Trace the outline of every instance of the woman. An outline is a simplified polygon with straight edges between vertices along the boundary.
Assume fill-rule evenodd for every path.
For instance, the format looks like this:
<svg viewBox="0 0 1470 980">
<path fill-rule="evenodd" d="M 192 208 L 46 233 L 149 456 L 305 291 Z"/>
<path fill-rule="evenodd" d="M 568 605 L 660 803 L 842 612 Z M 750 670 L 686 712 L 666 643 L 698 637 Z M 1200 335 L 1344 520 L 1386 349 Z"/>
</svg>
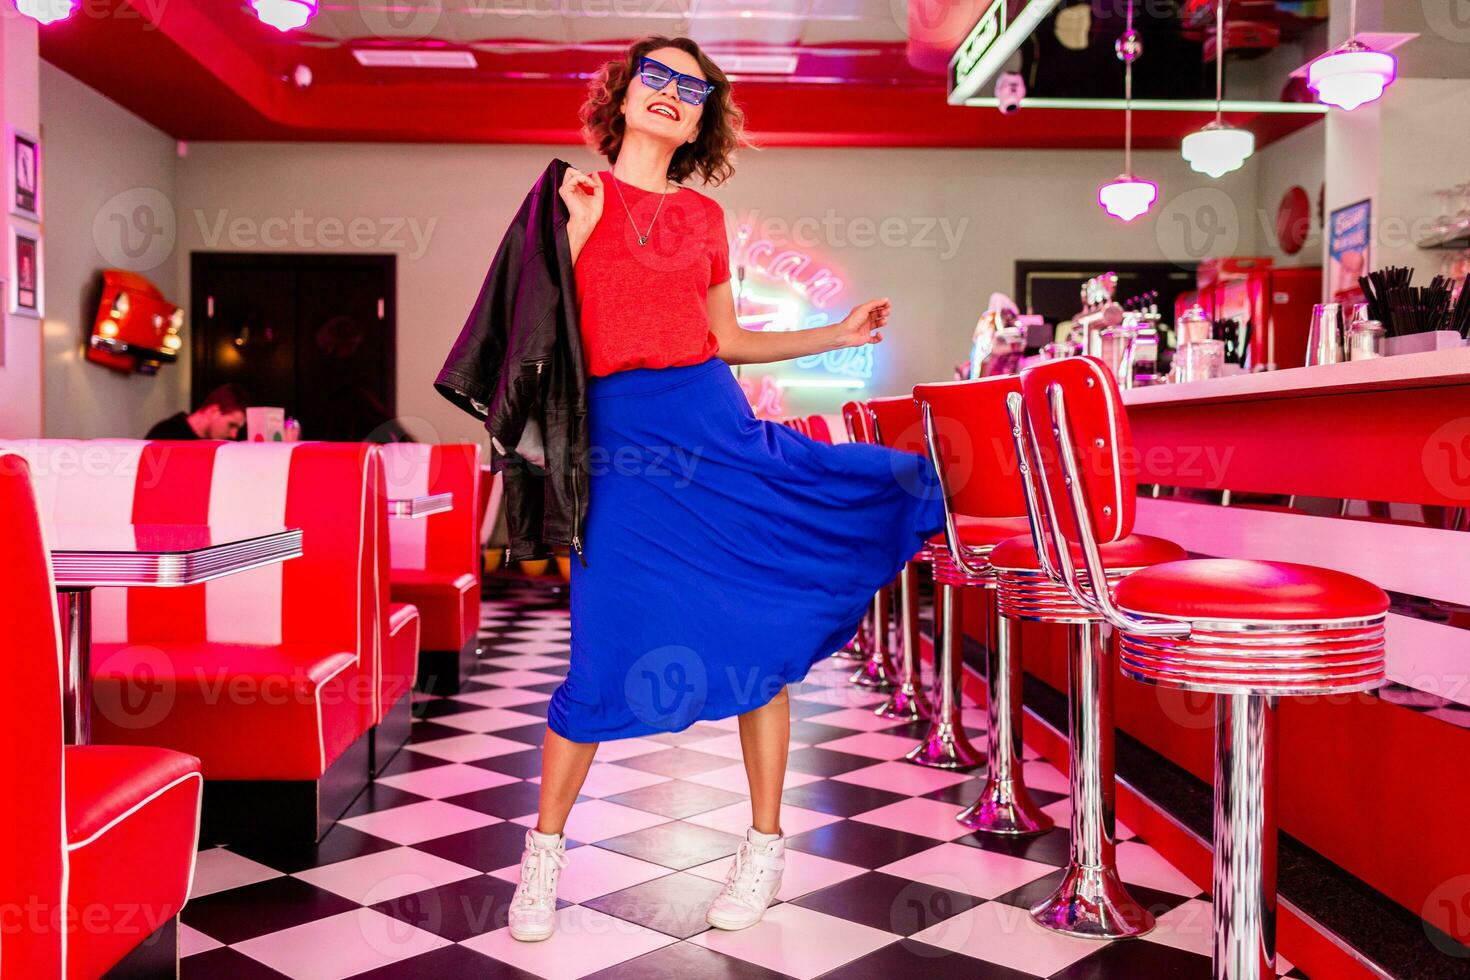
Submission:
<svg viewBox="0 0 1470 980">
<path fill-rule="evenodd" d="M 572 667 L 549 707 L 537 825 L 529 832 L 508 924 L 515 939 L 545 940 L 553 931 L 558 875 L 568 860 L 563 827 L 601 741 L 680 730 L 699 720 L 737 716 L 752 805 L 752 824 L 707 919 L 715 928 L 738 929 L 757 923 L 779 888 L 783 861 L 780 809 L 790 725 L 786 687 L 851 638 L 874 591 L 888 582 L 944 520 L 932 469 L 923 458 L 864 445 L 828 446 L 754 417 L 727 365 L 765 363 L 879 342 L 890 312 L 888 299 L 865 301 L 839 323 L 797 332 L 753 332 L 738 326 L 732 297 L 724 215 L 717 203 L 681 183 L 696 174 L 708 185 L 728 179 L 743 123 L 725 76 L 692 40 L 654 37 L 636 43 L 595 78 L 582 114 L 589 140 L 612 166 L 599 174 L 569 170 L 558 191 L 566 206 L 587 385 L 591 451 L 583 563 L 574 561 L 571 586 Z"/>
</svg>

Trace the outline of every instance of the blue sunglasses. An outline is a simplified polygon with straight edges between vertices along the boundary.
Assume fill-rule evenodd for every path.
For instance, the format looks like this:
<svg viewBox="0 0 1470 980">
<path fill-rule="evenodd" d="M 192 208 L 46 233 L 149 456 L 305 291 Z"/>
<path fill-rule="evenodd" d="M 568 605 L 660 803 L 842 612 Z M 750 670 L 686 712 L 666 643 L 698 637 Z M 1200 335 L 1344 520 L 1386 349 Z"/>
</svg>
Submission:
<svg viewBox="0 0 1470 980">
<path fill-rule="evenodd" d="M 692 105 L 699 106 L 703 104 L 713 89 L 713 84 L 703 79 L 678 72 L 659 62 L 645 56 L 640 58 L 638 69 L 640 78 L 644 84 L 656 91 L 663 91 L 671 81 L 675 82 L 676 91 L 679 100 Z"/>
</svg>

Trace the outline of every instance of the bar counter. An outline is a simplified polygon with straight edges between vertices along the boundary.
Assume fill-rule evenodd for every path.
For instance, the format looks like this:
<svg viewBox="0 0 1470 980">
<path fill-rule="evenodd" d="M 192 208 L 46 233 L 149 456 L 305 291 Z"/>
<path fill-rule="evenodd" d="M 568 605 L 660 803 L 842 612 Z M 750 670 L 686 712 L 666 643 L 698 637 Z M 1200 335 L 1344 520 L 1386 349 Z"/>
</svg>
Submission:
<svg viewBox="0 0 1470 980">
<path fill-rule="evenodd" d="M 1281 832 L 1296 841 L 1299 860 L 1282 851 L 1282 952 L 1314 976 L 1342 974 L 1439 976 L 1446 967 L 1470 970 L 1470 950 L 1453 943 L 1470 939 L 1462 910 L 1470 907 L 1470 838 L 1463 821 L 1470 808 L 1470 782 L 1463 771 L 1470 749 L 1470 536 L 1463 509 L 1470 505 L 1470 348 L 1135 389 L 1123 394 L 1137 453 L 1125 463 L 1141 488 L 1136 531 L 1175 540 L 1195 556 L 1293 561 L 1338 569 L 1373 581 L 1390 593 L 1387 687 L 1364 695 L 1285 699 L 1281 707 L 1278 776 Z M 1213 766 L 1214 697 L 1150 687 L 1119 677 L 1115 689 L 1117 727 L 1141 748 L 1131 773 L 1123 737 L 1119 746 L 1120 816 L 1208 888 L 1208 862 L 1197 853 L 1169 854 L 1159 836 L 1177 835 L 1183 851 L 1196 851 L 1210 839 L 1182 813 L 1198 803 L 1128 795 L 1177 765 L 1207 794 Z M 1045 704 L 1068 690 L 1062 643 L 1045 628 L 1023 623 L 1029 739 L 1063 766 L 1065 721 Z M 980 609 L 967 606 L 964 620 L 978 642 Z M 973 642 L 966 661 L 979 664 Z"/>
</svg>

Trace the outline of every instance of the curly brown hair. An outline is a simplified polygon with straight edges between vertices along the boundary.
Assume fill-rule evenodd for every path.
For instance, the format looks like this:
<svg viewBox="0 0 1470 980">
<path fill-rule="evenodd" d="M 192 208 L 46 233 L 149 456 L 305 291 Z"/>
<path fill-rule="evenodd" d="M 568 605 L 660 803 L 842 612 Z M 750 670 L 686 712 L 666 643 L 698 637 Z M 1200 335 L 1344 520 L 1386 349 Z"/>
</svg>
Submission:
<svg viewBox="0 0 1470 980">
<path fill-rule="evenodd" d="M 675 152 L 669 166 L 668 179 L 680 184 L 696 172 L 705 185 L 719 185 L 734 173 L 734 154 L 739 147 L 751 145 L 744 131 L 744 113 L 733 99 L 730 82 L 724 73 L 700 48 L 694 40 L 684 37 L 648 36 L 632 44 L 620 59 L 609 61 L 589 83 L 588 96 L 579 113 L 587 143 L 611 163 L 616 163 L 623 141 L 626 122 L 621 106 L 641 58 L 653 51 L 663 48 L 677 48 L 696 58 L 705 79 L 714 86 L 705 102 L 698 135 L 694 142 L 681 145 Z"/>
</svg>

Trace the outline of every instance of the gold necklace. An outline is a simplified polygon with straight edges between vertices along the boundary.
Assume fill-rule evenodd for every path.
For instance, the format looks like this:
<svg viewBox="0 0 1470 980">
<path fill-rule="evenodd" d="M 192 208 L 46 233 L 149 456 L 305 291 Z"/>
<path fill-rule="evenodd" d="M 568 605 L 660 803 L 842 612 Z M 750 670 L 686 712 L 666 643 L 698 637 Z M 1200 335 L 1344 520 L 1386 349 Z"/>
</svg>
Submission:
<svg viewBox="0 0 1470 980">
<path fill-rule="evenodd" d="M 663 201 L 668 195 L 667 191 L 659 194 L 660 198 L 647 233 L 640 233 L 636 223 L 621 191 L 621 181 L 612 174 L 615 189 L 624 207 L 630 223 L 638 235 L 638 243 L 640 247 L 646 245 L 659 215 Z M 667 180 L 665 185 L 667 189 Z"/>
</svg>

